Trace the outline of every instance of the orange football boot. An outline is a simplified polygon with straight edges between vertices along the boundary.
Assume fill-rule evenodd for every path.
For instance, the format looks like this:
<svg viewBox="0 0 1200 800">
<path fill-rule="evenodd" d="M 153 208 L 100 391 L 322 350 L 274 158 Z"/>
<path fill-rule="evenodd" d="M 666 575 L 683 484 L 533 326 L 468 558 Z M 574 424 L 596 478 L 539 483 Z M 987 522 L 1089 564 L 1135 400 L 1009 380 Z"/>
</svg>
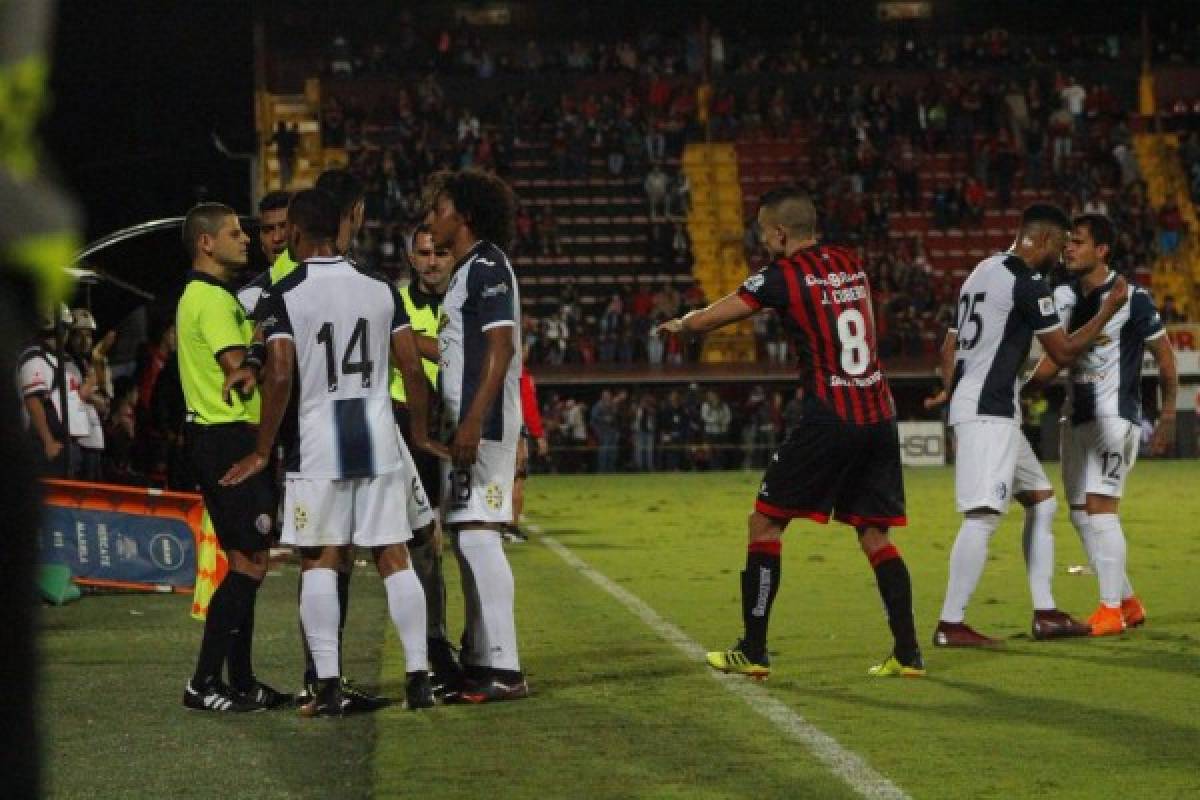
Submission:
<svg viewBox="0 0 1200 800">
<path fill-rule="evenodd" d="M 1088 623 L 1091 627 L 1091 636 L 1095 637 L 1100 636 L 1116 635 L 1124 632 L 1126 625 L 1120 608 L 1106 606 L 1102 604 L 1088 620 Z"/>
</svg>

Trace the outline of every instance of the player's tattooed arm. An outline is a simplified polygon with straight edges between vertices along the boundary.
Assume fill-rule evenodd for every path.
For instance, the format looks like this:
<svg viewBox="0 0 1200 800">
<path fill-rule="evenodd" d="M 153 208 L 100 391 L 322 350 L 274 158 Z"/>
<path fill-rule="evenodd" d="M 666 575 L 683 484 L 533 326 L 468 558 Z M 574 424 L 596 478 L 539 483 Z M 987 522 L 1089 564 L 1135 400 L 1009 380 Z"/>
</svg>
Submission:
<svg viewBox="0 0 1200 800">
<path fill-rule="evenodd" d="M 496 400 L 509 365 L 515 354 L 511 326 L 499 325 L 485 331 L 486 350 L 481 371 L 480 386 L 471 404 L 454 434 L 450 447 L 450 453 L 453 463 L 460 468 L 467 468 L 475 463 L 479 444 L 482 437 L 482 423 L 484 416 Z"/>
<path fill-rule="evenodd" d="M 1158 456 L 1167 453 L 1175 438 L 1176 402 L 1178 387 L 1178 372 L 1175 355 L 1168 336 L 1164 334 L 1148 341 L 1147 346 L 1153 355 L 1159 370 L 1161 394 L 1161 412 L 1155 427 L 1152 443 L 1152 452 Z"/>
<path fill-rule="evenodd" d="M 428 391 L 429 383 L 420 364 L 421 354 L 418 339 L 425 338 L 415 334 L 411 327 L 406 326 L 392 332 L 391 341 L 392 359 L 402 375 L 405 386 L 406 401 L 412 416 L 411 433 L 414 445 L 444 459 L 450 456 L 445 447 L 428 439 Z"/>
<path fill-rule="evenodd" d="M 414 333 L 414 336 L 417 350 L 422 358 L 437 363 L 440 358 L 439 346 L 436 338 Z"/>
<path fill-rule="evenodd" d="M 287 408 L 292 390 L 295 355 L 294 341 L 289 337 L 278 337 L 267 342 L 268 358 L 260 384 L 262 399 L 261 416 L 255 450 L 232 465 L 218 483 L 225 486 L 241 483 L 264 469 L 270 461 L 270 454 Z"/>
<path fill-rule="evenodd" d="M 750 306 L 736 293 L 732 293 L 703 309 L 694 310 L 679 318 L 666 321 L 656 328 L 657 333 L 690 334 L 694 335 L 706 333 L 747 318 L 755 313 L 756 309 Z"/>
</svg>

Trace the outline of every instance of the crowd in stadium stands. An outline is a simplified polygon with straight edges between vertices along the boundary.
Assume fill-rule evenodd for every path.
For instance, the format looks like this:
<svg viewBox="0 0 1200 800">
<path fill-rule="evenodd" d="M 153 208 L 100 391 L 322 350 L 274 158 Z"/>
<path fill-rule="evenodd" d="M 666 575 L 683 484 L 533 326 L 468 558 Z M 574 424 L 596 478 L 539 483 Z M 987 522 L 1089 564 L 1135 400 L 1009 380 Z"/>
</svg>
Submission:
<svg viewBox="0 0 1200 800">
<path fill-rule="evenodd" d="M 534 461 L 535 470 L 561 472 L 660 471 L 753 468 L 764 466 L 787 430 L 799 423 L 803 399 L 798 390 L 769 390 L 760 384 L 734 397 L 692 384 L 684 388 L 602 390 L 590 405 L 572 396 L 555 392 L 543 393 L 542 421 L 551 446 L 547 458 Z"/>
</svg>

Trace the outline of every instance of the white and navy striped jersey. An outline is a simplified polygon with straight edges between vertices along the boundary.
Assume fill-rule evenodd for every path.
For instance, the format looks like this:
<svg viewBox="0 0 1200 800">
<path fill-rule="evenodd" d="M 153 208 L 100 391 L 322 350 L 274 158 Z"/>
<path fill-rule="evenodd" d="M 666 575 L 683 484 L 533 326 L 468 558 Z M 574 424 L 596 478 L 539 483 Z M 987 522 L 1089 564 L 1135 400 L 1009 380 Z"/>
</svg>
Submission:
<svg viewBox="0 0 1200 800">
<path fill-rule="evenodd" d="M 1081 424 L 1102 417 L 1121 417 L 1137 424 L 1141 418 L 1141 367 L 1146 343 L 1167 333 L 1149 292 L 1139 287 L 1131 287 L 1129 299 L 1108 322 L 1087 351 L 1068 369 L 1069 390 L 1065 412 L 1074 424 Z M 1094 318 L 1117 278 L 1116 273 L 1110 272 L 1103 285 L 1087 293 L 1075 279 L 1056 288 L 1053 295 L 1064 329 L 1073 333 Z"/>
<path fill-rule="evenodd" d="M 480 386 L 484 358 L 487 348 L 485 332 L 504 325 L 510 329 L 515 353 L 509 364 L 500 393 L 483 418 L 482 439 L 516 445 L 521 425 L 520 384 L 521 353 L 518 285 L 508 258 L 500 248 L 482 240 L 470 250 L 452 276 L 443 302 L 438 334 L 441 369 L 439 379 L 443 405 L 443 425 L 445 434 L 452 432 L 468 410 Z"/>
<path fill-rule="evenodd" d="M 1004 252 L 988 257 L 977 265 L 960 289 L 956 324 L 957 352 L 949 420 L 951 425 L 978 419 L 1003 419 L 1019 425 L 1020 409 L 1018 399 L 1020 370 L 1030 351 L 1034 335 L 1054 331 L 1060 323 L 1050 291 L 1043 279 L 1015 254 Z"/>
<path fill-rule="evenodd" d="M 267 342 L 280 337 L 293 338 L 296 352 L 297 437 L 290 445 L 286 463 L 289 478 L 337 480 L 377 476 L 400 468 L 402 461 L 388 388 L 392 333 L 410 325 L 404 306 L 388 283 L 363 273 L 341 257 L 319 257 L 306 260 L 294 272 L 264 290 L 256 308 Z"/>
<path fill-rule="evenodd" d="M 270 269 L 266 269 L 238 290 L 236 294 L 237 298 L 245 310 L 248 317 L 256 320 L 255 313 L 257 304 L 263 292 L 271 283 Z"/>
</svg>

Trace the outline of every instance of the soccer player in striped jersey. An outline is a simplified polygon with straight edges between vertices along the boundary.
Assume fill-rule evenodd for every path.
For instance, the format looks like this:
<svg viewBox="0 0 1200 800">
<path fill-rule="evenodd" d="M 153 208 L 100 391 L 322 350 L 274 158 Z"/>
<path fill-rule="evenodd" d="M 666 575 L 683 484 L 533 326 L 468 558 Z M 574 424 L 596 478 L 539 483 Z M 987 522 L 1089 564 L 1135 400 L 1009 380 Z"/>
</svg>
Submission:
<svg viewBox="0 0 1200 800">
<path fill-rule="evenodd" d="M 363 273 L 335 252 L 341 211 L 327 192 L 311 190 L 297 193 L 288 208 L 289 249 L 299 260 L 295 270 L 263 292 L 257 308 L 270 353 L 262 382 L 264 403 L 255 451 L 233 465 L 222 479 L 222 485 L 235 485 L 266 468 L 293 389 L 293 371 L 298 384 L 297 435 L 286 456 L 283 541 L 300 549 L 302 569 L 301 618 L 318 675 L 316 697 L 301 710 L 307 715 L 342 715 L 350 704 L 340 680 L 338 570 L 352 546 L 370 547 L 386 589 L 390 615 L 404 649 L 408 676 L 406 696 L 410 710 L 433 705 L 425 642 L 426 600 L 405 546 L 414 529 L 429 524 L 433 519 L 394 423 L 388 389 L 390 354 L 404 374 L 416 445 L 429 447 L 425 380 L 405 306 L 386 282 Z M 410 505 L 424 506 L 417 515 Z"/>
<path fill-rule="evenodd" d="M 1060 326 L 1054 302 L 1041 274 L 1060 259 L 1070 223 L 1062 209 L 1042 203 L 1025 209 L 1013 247 L 982 260 L 964 282 L 959 295 L 957 326 L 948 334 L 943 359 L 954 349 L 955 361 L 949 396 L 949 423 L 954 429 L 958 448 L 955 466 L 956 506 L 964 518 L 951 553 L 946 595 L 933 642 L 938 646 L 975 647 L 1000 644 L 965 624 L 965 610 L 985 567 L 990 539 L 1014 496 L 1026 508 L 1023 541 L 1033 605 L 1032 634 L 1036 640 L 1089 635 L 1090 628 L 1056 607 L 1051 588 L 1054 562 L 1053 518 L 1057 505 L 1052 487 L 1020 428 L 1019 377 L 1035 336 L 1052 359 L 1064 365 L 1076 361 L 1126 300 L 1127 286 L 1119 279 L 1093 320 L 1068 336 Z"/>
<path fill-rule="evenodd" d="M 860 547 L 872 567 L 894 640 L 892 653 L 868 672 L 874 676 L 922 676 L 925 670 L 915 633 L 910 577 L 904 561 L 889 535 L 890 528 L 906 524 L 904 491 L 894 405 L 888 383 L 878 361 L 870 285 L 857 255 L 847 249 L 819 244 L 816 234 L 816 213 L 811 199 L 799 189 L 781 188 L 764 195 L 756 224 L 774 261 L 747 279 L 740 289 L 704 309 L 664 323 L 659 329 L 671 333 L 702 334 L 746 318 L 763 308 L 776 309 L 798 349 L 805 400 L 804 425 L 791 430 L 769 464 L 750 518 L 746 569 L 741 574 L 743 636 L 730 650 L 710 652 L 706 661 L 715 669 L 764 679 L 770 672 L 767 644 L 768 619 L 780 583 L 782 534 L 793 518 L 806 518 L 825 524 L 831 517 L 856 529 Z"/>
<path fill-rule="evenodd" d="M 1161 373 L 1162 407 L 1152 447 L 1161 453 L 1174 437 L 1175 407 L 1178 379 L 1174 355 L 1164 325 L 1147 290 L 1134 288 L 1127 303 L 1106 324 L 1088 352 L 1069 368 L 1067 405 L 1062 422 L 1061 452 L 1063 477 L 1072 521 L 1098 577 L 1101 605 L 1088 621 L 1093 636 L 1114 635 L 1145 622 L 1145 611 L 1126 574 L 1126 542 L 1118 512 L 1124 485 L 1137 455 L 1142 408 L 1141 373 L 1144 351 L 1149 348 Z M 1106 216 L 1089 214 L 1075 218 L 1065 254 L 1070 280 L 1054 290 L 1055 303 L 1065 329 L 1075 331 L 1094 318 L 1118 277 L 1107 264 L 1115 242 L 1115 230 Z M 1059 365 L 1047 356 L 1039 363 L 1031 382 L 1044 385 L 1059 372 Z"/>
<path fill-rule="evenodd" d="M 465 170 L 436 177 L 427 218 L 436 247 L 449 249 L 457 264 L 443 301 L 438 337 L 443 427 L 452 458 L 443 483 L 442 509 L 462 572 L 467 621 L 461 660 L 470 684 L 458 695 L 464 701 L 478 703 L 525 698 L 530 692 L 520 665 L 514 614 L 514 579 L 502 545 L 502 532 L 513 516 L 512 497 L 521 414 L 519 381 L 520 367 L 520 304 L 517 280 L 502 246 L 513 239 L 515 201 L 507 184 L 494 176 L 475 170 Z"/>
</svg>

